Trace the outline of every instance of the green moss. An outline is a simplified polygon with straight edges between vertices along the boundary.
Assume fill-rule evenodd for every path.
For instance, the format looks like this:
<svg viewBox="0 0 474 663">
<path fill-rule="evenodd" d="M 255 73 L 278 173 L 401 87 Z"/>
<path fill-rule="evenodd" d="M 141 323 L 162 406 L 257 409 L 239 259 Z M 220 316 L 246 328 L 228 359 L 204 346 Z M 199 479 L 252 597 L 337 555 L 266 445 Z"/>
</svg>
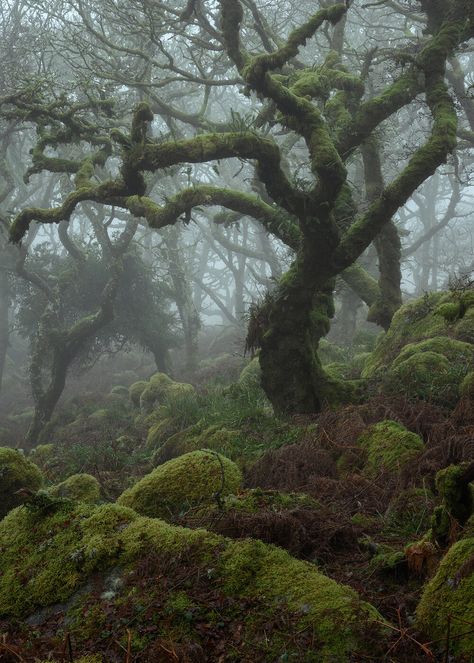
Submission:
<svg viewBox="0 0 474 663">
<path fill-rule="evenodd" d="M 290 610 L 304 614 L 303 623 L 318 623 L 318 641 L 322 645 L 315 660 L 326 661 L 336 660 L 345 661 L 349 652 L 355 645 L 354 632 L 357 628 L 354 622 L 354 611 L 356 595 L 346 588 L 342 588 L 333 581 L 320 574 L 314 573 L 314 568 L 311 564 L 294 560 L 288 563 L 288 555 L 282 550 L 272 546 L 268 546 L 257 540 L 246 540 L 230 543 L 220 558 L 219 571 L 223 578 L 225 590 L 233 595 L 255 598 L 266 595 L 274 604 L 274 611 L 286 604 Z M 338 619 L 334 621 L 334 609 L 338 615 Z"/>
<path fill-rule="evenodd" d="M 376 377 L 378 371 L 386 371 L 386 366 L 391 364 L 404 345 L 438 335 L 443 335 L 446 330 L 446 323 L 442 316 L 434 316 L 435 308 L 443 297 L 443 293 L 432 293 L 415 301 L 404 305 L 394 314 L 389 330 L 379 338 L 370 359 L 367 363 L 361 377 L 368 378 Z"/>
<path fill-rule="evenodd" d="M 474 399 L 474 371 L 471 371 L 466 374 L 459 387 L 459 393 L 461 397 L 465 398 L 469 398 Z"/>
<path fill-rule="evenodd" d="M 398 471 L 417 456 L 424 448 L 423 442 L 419 436 L 409 431 L 395 421 L 386 420 L 373 425 L 359 437 L 358 443 L 367 453 L 366 471 L 370 474 L 378 473 L 382 467 L 392 471 Z"/>
<path fill-rule="evenodd" d="M 35 492 L 40 488 L 43 480 L 42 475 L 38 467 L 29 460 L 20 452 L 16 450 L 2 447 L 0 450 L 0 518 L 2 518 L 12 509 L 25 501 L 28 497 L 28 493 L 23 494 L 16 492 L 22 489 Z"/>
<path fill-rule="evenodd" d="M 436 574 L 425 587 L 416 611 L 416 626 L 432 640 L 445 641 L 449 616 L 451 623 L 450 655 L 458 657 L 466 656 L 469 661 L 474 648 L 474 634 L 469 625 L 472 621 L 474 613 L 474 575 L 472 571 L 472 561 L 474 557 L 474 537 L 458 541 L 450 548 L 441 562 Z M 464 637 L 456 637 L 463 633 Z"/>
<path fill-rule="evenodd" d="M 140 403 L 140 399 L 143 392 L 149 384 L 145 381 L 137 381 L 130 386 L 128 391 L 130 399 L 134 406 L 139 407 Z"/>
<path fill-rule="evenodd" d="M 388 372 L 384 381 L 384 390 L 388 393 L 403 393 L 411 398 L 418 398 L 444 405 L 452 405 L 458 400 L 459 385 L 467 369 L 466 364 L 450 362 L 444 355 L 429 350 L 409 355 L 406 359 L 399 358 Z"/>
<path fill-rule="evenodd" d="M 360 352 L 362 353 L 355 354 L 352 358 L 350 362 L 350 367 L 352 372 L 356 375 L 360 377 L 365 367 L 365 366 L 371 355 L 371 352 Z"/>
<path fill-rule="evenodd" d="M 140 407 L 145 412 L 149 412 L 158 405 L 165 403 L 167 398 L 190 397 L 194 397 L 195 391 L 192 385 L 174 382 L 170 377 L 163 373 L 156 373 L 150 380 L 147 386 L 143 391 L 140 397 Z"/>
<path fill-rule="evenodd" d="M 338 362 L 332 362 L 325 365 L 325 372 L 329 378 L 336 381 L 338 380 L 342 380 L 348 377 L 349 368 L 346 363 Z"/>
<path fill-rule="evenodd" d="M 176 514 L 192 506 L 215 499 L 215 494 L 224 495 L 238 491 L 242 478 L 238 467 L 230 460 L 211 451 L 202 450 L 189 453 L 169 461 L 160 466 L 122 494 L 118 499 L 119 504 L 132 508 L 141 514 L 156 517 L 167 517 L 171 514 Z"/>
<path fill-rule="evenodd" d="M 168 418 L 164 418 L 153 424 L 148 431 L 146 444 L 147 444 L 148 449 L 156 449 L 165 443 L 166 440 L 173 436 L 175 429 L 174 429 L 172 420 Z"/>
<path fill-rule="evenodd" d="M 220 620 L 234 619 L 239 600 L 250 601 L 253 609 L 239 615 L 243 641 L 255 642 L 268 620 L 280 624 L 282 617 L 291 624 L 291 632 L 314 631 L 311 661 L 349 661 L 352 652 L 364 646 L 366 627 L 374 629 L 380 617 L 374 609 L 360 600 L 355 592 L 322 575 L 314 565 L 293 559 L 283 550 L 252 540 L 233 542 L 205 531 L 174 527 L 162 521 L 139 516 L 130 509 L 111 504 L 98 507 L 76 504 L 44 516 L 20 509 L 13 510 L 0 525 L 0 615 L 24 617 L 39 608 L 65 601 L 63 612 L 78 647 L 77 656 L 81 653 L 80 626 L 73 619 L 79 599 L 69 600 L 93 573 L 95 578 L 112 568 L 130 572 L 138 566 L 142 574 L 148 568 L 167 569 L 170 589 L 166 594 L 166 584 L 160 587 L 160 602 L 165 608 L 156 612 L 153 623 L 159 627 L 168 623 L 175 613 L 178 621 L 184 619 L 188 624 L 191 641 L 200 642 L 201 634 L 193 630 L 194 601 L 187 595 L 187 589 L 204 577 L 208 584 L 201 591 L 199 606 L 209 591 L 214 605 L 213 593 L 217 588 L 224 601 L 219 602 Z M 301 651 L 284 628 L 277 627 L 265 646 L 272 649 L 267 660 L 277 660 L 286 653 L 291 657 Z M 137 629 L 143 616 L 139 583 L 130 589 L 120 589 L 118 595 L 106 598 L 108 611 L 128 599 Z M 154 583 L 147 583 L 147 599 L 154 593 Z M 102 610 L 98 597 L 88 610 Z M 182 564 L 189 564 L 190 573 L 183 576 Z M 174 569 L 178 570 L 178 588 L 175 584 Z M 100 629 L 101 612 L 97 614 Z M 174 558 L 178 563 L 169 565 Z"/>
<path fill-rule="evenodd" d="M 363 513 L 358 512 L 352 516 L 350 520 L 353 525 L 365 529 L 371 529 L 378 526 L 379 520 L 373 516 L 368 515 Z"/>
<path fill-rule="evenodd" d="M 217 516 L 219 512 L 235 512 L 253 514 L 257 514 L 262 510 L 271 511 L 278 513 L 288 510 L 305 508 L 316 509 L 320 509 L 321 505 L 317 500 L 303 493 L 289 493 L 273 490 L 265 490 L 258 488 L 245 490 L 236 495 L 229 495 L 224 498 L 220 506 L 216 504 L 206 505 L 203 509 L 198 511 L 196 515 L 209 517 Z"/>
<path fill-rule="evenodd" d="M 400 363 L 416 352 L 426 352 L 431 351 L 445 357 L 454 364 L 449 370 L 451 377 L 448 381 L 448 399 L 452 401 L 456 386 L 465 374 L 474 360 L 474 303 L 473 290 L 460 292 L 431 293 L 400 308 L 393 318 L 391 326 L 385 335 L 380 338 L 372 355 L 367 361 L 362 374 L 363 378 L 382 378 L 392 363 Z M 419 396 L 426 397 L 427 390 L 422 383 Z M 443 377 L 440 386 L 443 391 L 445 386 Z M 408 365 L 407 372 L 411 371 L 414 366 Z M 426 365 L 426 371 L 432 370 Z M 427 364 L 426 358 L 421 361 Z"/>
<path fill-rule="evenodd" d="M 469 343 L 474 344 L 474 307 L 468 310 L 461 319 L 457 321 L 453 327 L 453 331 L 458 339 Z"/>
<path fill-rule="evenodd" d="M 96 478 L 89 474 L 84 473 L 80 474 L 75 474 L 69 477 L 64 481 L 57 485 L 50 488 L 48 492 L 54 496 L 67 498 L 92 504 L 100 501 L 101 497 L 101 490 L 100 485 Z"/>
<path fill-rule="evenodd" d="M 467 366 L 474 361 L 474 348 L 471 344 L 443 336 L 436 336 L 421 342 L 406 344 L 393 362 L 392 366 L 395 367 L 399 364 L 415 354 L 425 352 L 433 352 L 442 355 L 447 358 L 450 362 Z"/>
<path fill-rule="evenodd" d="M 261 370 L 258 356 L 252 359 L 242 371 L 239 376 L 238 383 L 241 387 L 250 391 L 261 390 Z"/>
<path fill-rule="evenodd" d="M 442 316 L 447 322 L 451 323 L 460 317 L 461 307 L 459 302 L 445 302 L 436 307 L 434 313 Z"/>
<path fill-rule="evenodd" d="M 393 548 L 387 545 L 378 545 L 376 554 L 370 559 L 369 568 L 373 571 L 386 573 L 389 572 L 395 572 L 402 566 L 406 565 L 406 557 L 404 552 Z"/>
<path fill-rule="evenodd" d="M 461 480 L 467 464 L 451 465 L 438 472 L 436 476 L 436 488 L 442 500 L 442 505 L 436 508 L 431 521 L 432 531 L 435 538 L 443 544 L 448 538 L 452 528 L 453 520 L 459 524 L 464 525 L 471 515 L 474 509 L 474 499 L 471 487 Z"/>
</svg>

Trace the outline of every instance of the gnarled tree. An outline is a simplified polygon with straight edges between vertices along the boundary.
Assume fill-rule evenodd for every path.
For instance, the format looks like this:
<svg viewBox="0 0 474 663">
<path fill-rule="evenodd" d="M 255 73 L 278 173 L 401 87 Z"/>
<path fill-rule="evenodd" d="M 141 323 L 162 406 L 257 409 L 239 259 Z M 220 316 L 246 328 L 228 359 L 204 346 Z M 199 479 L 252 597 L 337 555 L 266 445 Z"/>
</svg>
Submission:
<svg viewBox="0 0 474 663">
<path fill-rule="evenodd" d="M 334 280 L 341 274 L 373 307 L 373 318 L 386 325 L 399 301 L 399 243 L 390 220 L 412 195 L 447 159 L 456 146 L 457 112 L 446 79 L 446 66 L 461 44 L 474 37 L 474 10 L 470 0 L 424 0 L 414 3 L 426 25 L 417 43 L 394 53 L 401 69 L 384 88 L 375 92 L 368 82 L 374 52 L 365 53 L 356 67 L 345 62 L 341 47 L 345 22 L 351 3 L 324 5 L 283 40 L 265 42 L 265 51 L 257 56 L 246 51 L 240 37 L 245 5 L 239 0 L 220 0 L 220 40 L 245 86 L 246 94 L 255 94 L 262 103 L 261 121 L 252 128 L 199 134 L 183 140 L 151 140 L 148 130 L 154 118 L 148 103 L 140 103 L 134 112 L 130 134 L 114 129 L 106 134 L 81 126 L 80 139 L 105 146 L 74 167 L 67 159 L 60 163 L 46 155 L 46 149 L 74 140 L 77 130 L 74 112 L 53 104 L 46 109 L 30 101 L 24 117 L 33 121 L 47 113 L 64 129 L 53 137 L 43 129 L 33 155 L 33 172 L 61 169 L 75 174 L 75 190 L 53 209 L 26 208 L 16 216 L 11 229 L 12 241 L 21 242 L 31 222 L 56 223 L 69 220 L 77 206 L 87 201 L 118 206 L 147 221 L 153 229 L 175 224 L 182 216 L 188 221 L 193 207 L 220 206 L 258 220 L 272 234 L 294 249 L 295 259 L 263 306 L 251 342 L 259 345 L 264 389 L 278 412 L 314 412 L 325 402 L 347 396 L 345 387 L 325 375 L 317 355 L 318 341 L 327 333 L 333 311 Z M 197 183 L 160 202 L 148 193 L 146 172 L 159 173 L 179 164 L 193 164 L 235 158 L 253 163 L 256 177 L 266 195 Z M 430 125 L 398 173 L 387 182 L 378 164 L 376 135 L 384 122 L 422 97 L 431 115 Z M 265 127 L 278 125 L 304 143 L 308 156 L 308 178 L 302 183 L 289 175 L 280 143 Z M 369 205 L 359 213 L 348 176 L 348 164 L 355 155 L 363 155 Z M 319 66 L 305 65 L 299 58 L 304 45 L 322 30 L 328 34 L 333 25 L 330 48 Z M 96 181 L 97 169 L 107 158 L 110 141 L 121 147 L 121 169 L 118 177 Z M 379 285 L 354 263 L 375 240 L 382 272 Z M 16 109 L 27 102 L 11 99 Z M 190 18 L 189 10 L 180 15 L 183 22 Z"/>
</svg>

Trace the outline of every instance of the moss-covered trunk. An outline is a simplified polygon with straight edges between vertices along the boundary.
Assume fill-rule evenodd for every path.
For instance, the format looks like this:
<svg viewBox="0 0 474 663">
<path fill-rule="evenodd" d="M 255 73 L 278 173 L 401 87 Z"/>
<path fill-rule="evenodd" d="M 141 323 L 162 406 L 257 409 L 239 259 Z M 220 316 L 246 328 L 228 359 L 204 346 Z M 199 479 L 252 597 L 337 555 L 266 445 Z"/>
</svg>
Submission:
<svg viewBox="0 0 474 663">
<path fill-rule="evenodd" d="M 63 348 L 55 348 L 51 371 L 51 378 L 46 390 L 34 395 L 35 399 L 35 406 L 33 420 L 28 430 L 25 440 L 25 448 L 30 449 L 37 445 L 40 441 L 41 434 L 44 428 L 50 421 L 57 404 L 65 387 L 67 374 L 69 366 L 73 358 L 67 356 Z M 32 372 L 32 382 L 34 377 Z"/>
<path fill-rule="evenodd" d="M 290 270 L 283 277 L 273 296 L 265 301 L 265 328 L 259 339 L 261 349 L 259 357 L 262 371 L 262 385 L 276 412 L 280 414 L 311 413 L 318 412 L 325 403 L 334 401 L 338 397 L 339 385 L 324 372 L 317 354 L 319 340 L 326 335 L 329 329 L 329 321 L 333 314 L 332 283 L 323 290 L 316 291 L 312 288 L 305 269 L 296 261 Z"/>
</svg>

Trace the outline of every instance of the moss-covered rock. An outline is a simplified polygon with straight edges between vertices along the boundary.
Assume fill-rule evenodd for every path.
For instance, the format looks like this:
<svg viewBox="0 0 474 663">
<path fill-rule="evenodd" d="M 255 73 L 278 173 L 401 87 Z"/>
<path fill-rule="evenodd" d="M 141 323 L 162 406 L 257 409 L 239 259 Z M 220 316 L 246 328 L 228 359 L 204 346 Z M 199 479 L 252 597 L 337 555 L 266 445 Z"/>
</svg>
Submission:
<svg viewBox="0 0 474 663">
<path fill-rule="evenodd" d="M 143 390 L 140 397 L 140 408 L 145 412 L 149 412 L 158 404 L 163 400 L 164 396 L 174 382 L 169 376 L 164 373 L 155 373 L 150 379 L 146 386 Z"/>
<path fill-rule="evenodd" d="M 238 384 L 242 387 L 249 390 L 261 389 L 261 371 L 260 364 L 258 356 L 255 356 L 245 367 L 241 372 L 238 380 Z"/>
<path fill-rule="evenodd" d="M 395 394 L 402 393 L 410 397 L 442 403 L 450 403 L 457 394 L 458 390 L 456 377 L 451 375 L 451 365 L 444 355 L 433 352 L 424 352 L 410 356 L 405 360 L 400 362 L 389 370 L 385 382 L 385 389 L 388 393 Z"/>
<path fill-rule="evenodd" d="M 0 518 L 2 518 L 12 509 L 16 506 L 23 503 L 28 497 L 28 492 L 36 492 L 40 487 L 42 483 L 42 475 L 40 469 L 20 452 L 16 450 L 2 447 L 0 450 Z"/>
<path fill-rule="evenodd" d="M 442 504 L 435 509 L 431 520 L 432 532 L 434 538 L 444 544 L 449 537 L 453 524 L 464 525 L 474 511 L 474 497 L 470 485 L 463 480 L 464 472 L 468 464 L 451 465 L 439 471 L 436 476 L 436 488 L 442 500 Z"/>
<path fill-rule="evenodd" d="M 401 385 L 408 396 L 430 399 L 442 404 L 452 404 L 457 398 L 459 385 L 474 363 L 474 304 L 473 291 L 459 292 L 431 293 L 400 308 L 394 316 L 389 330 L 379 340 L 373 352 L 366 362 L 361 376 L 367 379 L 378 380 L 391 392 L 400 390 Z"/>
<path fill-rule="evenodd" d="M 237 465 L 227 458 L 212 451 L 202 450 L 188 453 L 165 463 L 143 478 L 131 488 L 125 491 L 118 499 L 119 504 L 132 508 L 140 514 L 156 517 L 168 517 L 181 511 L 204 502 L 213 500 L 216 495 L 225 495 L 237 492 L 241 484 L 242 477 Z"/>
<path fill-rule="evenodd" d="M 148 382 L 144 381 L 137 381 L 130 386 L 128 392 L 130 399 L 135 407 L 140 407 L 140 399 L 143 392 L 148 386 Z"/>
<path fill-rule="evenodd" d="M 54 513 L 41 514 L 25 509 L 15 509 L 0 524 L 0 614 L 3 618 L 27 616 L 44 607 L 63 602 L 62 609 L 68 622 L 68 629 L 75 640 L 77 657 L 89 651 L 90 643 L 81 632 L 85 616 L 78 591 L 93 574 L 95 582 L 111 568 L 128 575 L 139 568 L 138 582 L 122 586 L 105 599 L 109 616 L 119 606 L 126 605 L 127 613 L 134 615 L 134 628 L 154 626 L 153 632 L 170 626 L 170 620 L 186 617 L 186 629 L 174 627 L 174 642 L 189 642 L 206 645 L 206 629 L 194 628 L 195 613 L 189 613 L 197 604 L 192 598 L 194 585 L 201 585 L 200 603 L 205 610 L 198 626 L 217 619 L 212 612 L 218 598 L 220 624 L 231 624 L 242 600 L 253 609 L 238 612 L 240 652 L 244 660 L 252 660 L 256 638 L 267 635 L 261 645 L 266 648 L 259 660 L 282 660 L 283 655 L 293 659 L 302 652 L 287 631 L 287 624 L 291 625 L 291 634 L 309 631 L 311 647 L 305 660 L 314 662 L 349 661 L 352 653 L 363 649 L 367 631 L 377 629 L 380 618 L 375 609 L 360 600 L 356 593 L 321 574 L 314 565 L 296 560 L 282 550 L 255 540 L 231 541 L 203 530 L 193 530 L 172 526 L 162 521 L 139 516 L 133 510 L 117 505 L 92 506 L 78 503 L 60 504 Z M 97 616 L 98 640 L 101 635 L 101 600 L 96 592 L 87 609 Z M 154 598 L 166 609 L 152 610 L 151 620 L 143 605 L 153 605 Z M 159 585 L 162 568 L 167 568 L 166 583 Z M 204 604 L 208 595 L 212 603 L 206 611 Z M 36 626 L 32 639 L 40 634 L 41 626 Z M 179 597 L 175 590 L 176 578 L 180 586 Z M 269 621 L 276 626 L 267 632 Z"/>
<path fill-rule="evenodd" d="M 419 436 L 407 430 L 400 424 L 394 421 L 386 420 L 369 427 L 358 439 L 358 443 L 367 453 L 367 459 L 365 471 L 370 474 L 374 474 L 383 469 L 398 471 L 417 456 L 424 448 L 423 442 Z"/>
<path fill-rule="evenodd" d="M 59 484 L 50 488 L 48 492 L 53 496 L 67 498 L 92 504 L 99 502 L 101 498 L 101 490 L 100 485 L 96 478 L 89 474 L 85 473 L 79 473 L 71 476 Z"/>
<path fill-rule="evenodd" d="M 467 366 L 474 361 L 474 348 L 471 344 L 460 341 L 444 336 L 436 336 L 421 342 L 406 344 L 391 365 L 395 367 L 409 358 L 420 353 L 435 353 L 444 356 L 451 363 Z"/>
<path fill-rule="evenodd" d="M 466 656 L 466 660 L 470 660 L 474 651 L 474 630 L 468 626 L 473 621 L 474 609 L 474 538 L 468 538 L 459 541 L 452 546 L 442 560 L 435 576 L 429 581 L 424 590 L 416 611 L 417 627 L 432 640 L 445 641 L 449 618 L 450 622 L 450 654 L 457 657 Z M 464 637 L 456 637 L 463 633 Z"/>
</svg>

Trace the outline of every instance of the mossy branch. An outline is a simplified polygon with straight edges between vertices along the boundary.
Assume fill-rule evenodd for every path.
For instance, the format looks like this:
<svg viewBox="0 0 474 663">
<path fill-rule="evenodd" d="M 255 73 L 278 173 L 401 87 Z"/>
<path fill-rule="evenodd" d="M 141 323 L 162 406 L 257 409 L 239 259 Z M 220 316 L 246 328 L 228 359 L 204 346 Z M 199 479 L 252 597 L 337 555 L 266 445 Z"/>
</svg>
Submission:
<svg viewBox="0 0 474 663">
<path fill-rule="evenodd" d="M 422 51 L 419 61 L 423 68 L 425 75 L 426 100 L 433 118 L 433 123 L 430 137 L 425 144 L 418 148 L 401 173 L 382 193 L 378 200 L 373 203 L 366 214 L 355 222 L 343 237 L 333 259 L 333 274 L 336 274 L 354 261 L 378 234 L 383 226 L 408 199 L 413 192 L 445 161 L 456 145 L 457 118 L 455 107 L 444 82 L 446 59 L 458 44 L 463 31 L 463 23 L 449 23 L 444 25 L 440 31 Z"/>
<path fill-rule="evenodd" d="M 137 196 L 128 197 L 125 204 L 134 215 L 144 217 L 151 228 L 161 228 L 176 223 L 180 216 L 188 213 L 195 207 L 217 205 L 251 217 L 261 222 L 264 227 L 288 246 L 296 251 L 301 241 L 301 235 L 297 224 L 291 220 L 278 209 L 269 205 L 255 196 L 232 190 L 208 186 L 198 186 L 181 191 L 161 207 L 149 198 Z"/>
<path fill-rule="evenodd" d="M 247 67 L 246 78 L 249 82 L 253 80 L 261 80 L 265 74 L 267 72 L 281 68 L 293 58 L 297 56 L 300 48 L 306 45 L 307 40 L 311 39 L 324 22 L 336 23 L 340 20 L 347 10 L 346 5 L 341 3 L 320 10 L 311 16 L 307 22 L 291 32 L 284 46 L 272 53 L 259 55 L 252 59 Z"/>
</svg>

